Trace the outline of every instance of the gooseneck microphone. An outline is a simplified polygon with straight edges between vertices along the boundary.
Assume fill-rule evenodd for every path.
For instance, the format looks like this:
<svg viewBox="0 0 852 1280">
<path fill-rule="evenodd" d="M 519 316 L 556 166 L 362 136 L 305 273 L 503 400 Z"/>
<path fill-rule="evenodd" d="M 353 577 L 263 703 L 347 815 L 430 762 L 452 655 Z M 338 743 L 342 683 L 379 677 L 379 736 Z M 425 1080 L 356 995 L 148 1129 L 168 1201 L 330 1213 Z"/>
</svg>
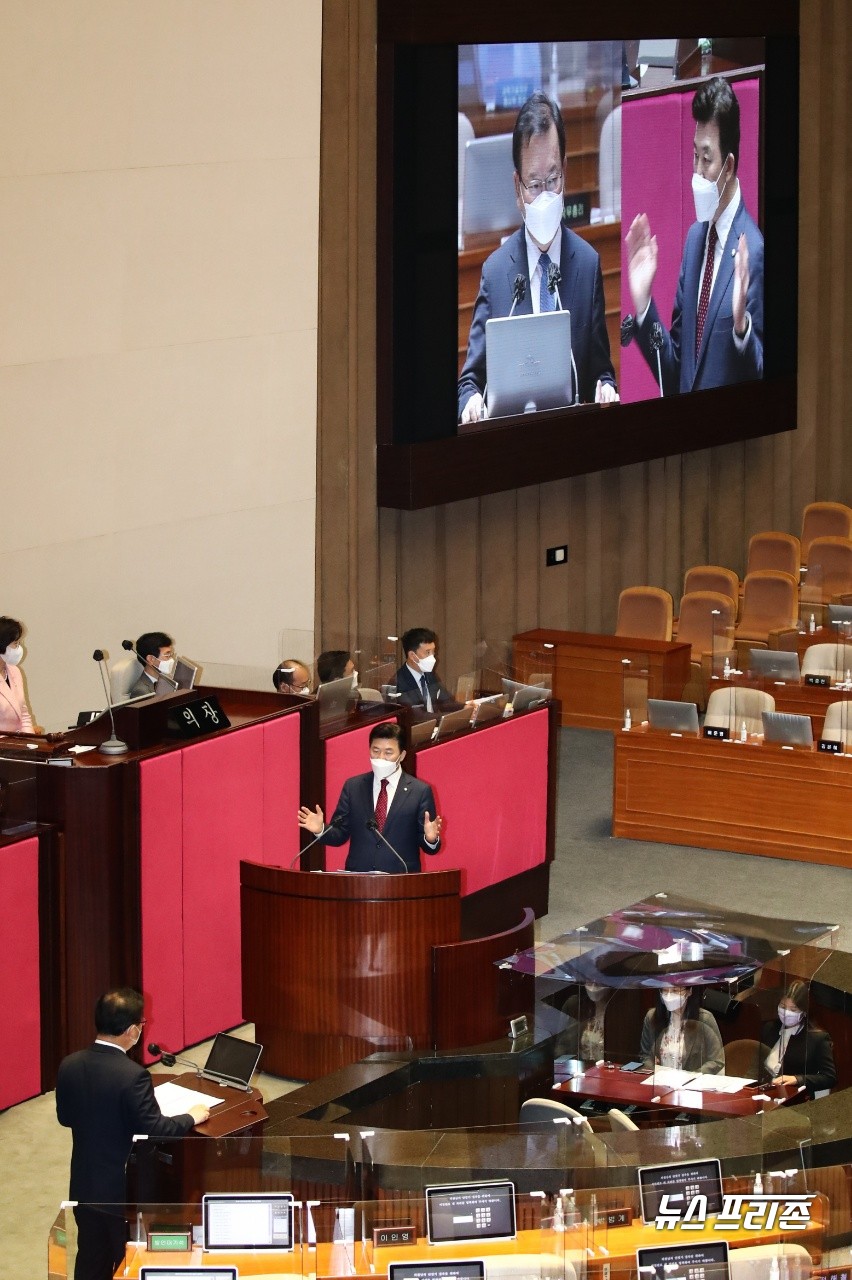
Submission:
<svg viewBox="0 0 852 1280">
<path fill-rule="evenodd" d="M 164 1066 L 173 1067 L 177 1062 L 189 1067 L 199 1076 L 202 1074 L 202 1069 L 195 1063 L 190 1060 L 182 1058 L 179 1055 L 171 1053 L 155 1043 L 150 1043 L 147 1047 L 148 1053 L 160 1059 Z"/>
<path fill-rule="evenodd" d="M 99 745 L 98 749 L 102 754 L 117 755 L 128 753 L 128 744 L 117 737 L 108 680 L 104 670 L 106 666 L 106 659 L 104 651 L 97 648 L 93 653 L 92 657 L 98 664 L 105 693 L 111 725 L 111 736 Z"/>
<path fill-rule="evenodd" d="M 659 321 L 655 321 L 651 328 L 649 336 L 649 341 L 652 349 L 656 352 L 658 372 L 658 380 L 661 399 L 664 395 L 661 367 L 660 351 L 663 345 L 664 335 L 664 331 L 662 325 Z"/>
<path fill-rule="evenodd" d="M 292 869 L 305 853 L 306 853 L 326 835 L 329 830 L 339 828 L 341 824 L 341 818 L 336 816 L 328 824 L 324 824 L 323 828 L 320 833 L 310 840 L 297 854 L 289 864 L 288 869 Z"/>
<path fill-rule="evenodd" d="M 399 853 L 384 836 L 375 818 L 367 819 L 366 826 L 367 829 L 377 835 L 385 845 L 396 857 L 402 865 L 404 873 L 408 874 L 409 869 L 405 861 Z"/>
<path fill-rule="evenodd" d="M 547 290 L 554 298 L 557 310 L 564 310 L 558 289 L 561 282 L 561 272 L 558 265 L 552 262 L 548 265 L 547 276 Z M 573 344 L 570 353 L 573 377 L 574 393 L 573 405 L 579 405 L 579 390 L 577 369 L 573 353 Z"/>
<path fill-rule="evenodd" d="M 509 318 L 511 318 L 517 305 L 525 300 L 527 289 L 527 282 L 525 276 L 519 273 L 514 280 L 512 288 L 512 305 L 509 314 Z"/>
</svg>

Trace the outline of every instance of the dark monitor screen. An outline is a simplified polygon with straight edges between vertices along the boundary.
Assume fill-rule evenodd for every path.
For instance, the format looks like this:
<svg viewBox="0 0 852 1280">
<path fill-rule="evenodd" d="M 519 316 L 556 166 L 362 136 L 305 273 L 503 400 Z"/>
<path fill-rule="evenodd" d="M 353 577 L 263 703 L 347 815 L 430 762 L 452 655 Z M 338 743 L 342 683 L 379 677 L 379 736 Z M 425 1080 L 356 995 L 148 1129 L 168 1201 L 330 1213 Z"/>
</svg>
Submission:
<svg viewBox="0 0 852 1280">
<path fill-rule="evenodd" d="M 210 1193 L 202 1197 L 202 1217 L 205 1250 L 260 1250 L 291 1251 L 293 1247 L 293 1196 L 285 1193 L 257 1194 L 232 1194 Z"/>
<path fill-rule="evenodd" d="M 637 1249 L 637 1267 L 639 1280 L 729 1280 L 728 1244 L 724 1241 Z"/>
<path fill-rule="evenodd" d="M 459 1261 L 443 1260 L 439 1263 L 389 1263 L 388 1268 L 388 1280 L 485 1280 L 485 1266 L 483 1261 L 466 1259 Z"/>
<path fill-rule="evenodd" d="M 426 1187 L 427 1230 L 429 1242 L 433 1244 L 471 1242 L 515 1238 L 516 1231 L 514 1183 L 508 1181 L 496 1181 Z"/>
<path fill-rule="evenodd" d="M 664 1195 L 668 1196 L 667 1207 L 670 1212 L 679 1207 L 684 1215 L 695 1195 L 704 1195 L 707 1199 L 707 1212 L 713 1214 L 721 1211 L 723 1199 L 721 1169 L 718 1158 L 699 1161 L 642 1167 L 638 1172 L 643 1222 L 650 1223 L 656 1219 Z"/>
<path fill-rule="evenodd" d="M 215 1038 L 203 1070 L 204 1074 L 224 1083 L 231 1082 L 245 1086 L 249 1084 L 262 1052 L 263 1046 L 226 1033 L 218 1033 Z"/>
</svg>

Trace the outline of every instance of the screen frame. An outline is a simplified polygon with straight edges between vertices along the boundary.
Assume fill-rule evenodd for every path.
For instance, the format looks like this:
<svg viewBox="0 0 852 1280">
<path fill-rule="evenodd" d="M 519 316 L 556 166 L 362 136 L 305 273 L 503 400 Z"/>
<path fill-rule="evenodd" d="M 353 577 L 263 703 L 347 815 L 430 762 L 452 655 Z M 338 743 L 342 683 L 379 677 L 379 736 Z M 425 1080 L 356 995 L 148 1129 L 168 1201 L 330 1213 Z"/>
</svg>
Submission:
<svg viewBox="0 0 852 1280">
<path fill-rule="evenodd" d="M 203 1251 L 211 1254 L 247 1251 L 258 1253 L 287 1254 L 295 1251 L 295 1233 L 294 1196 L 288 1192 L 215 1192 L 202 1194 L 202 1205 Z M 246 1242 L 239 1243 L 213 1244 L 209 1243 L 209 1208 L 211 1203 L 220 1203 L 224 1201 L 233 1202 L 259 1202 L 284 1201 L 288 1202 L 289 1238 L 290 1242 L 288 1246 L 270 1245 L 259 1245 Z"/>
<path fill-rule="evenodd" d="M 680 1169 L 687 1169 L 702 1165 L 715 1166 L 715 1175 L 718 1188 L 718 1207 L 712 1210 L 708 1201 L 708 1213 L 718 1213 L 722 1207 L 724 1195 L 720 1160 L 716 1157 L 684 1162 L 668 1162 L 650 1166 L 642 1166 L 637 1171 L 637 1179 L 640 1197 L 640 1208 L 643 1223 L 647 1225 L 655 1221 L 656 1213 L 650 1217 L 646 1216 L 646 1197 L 653 1191 L 653 1187 L 648 1185 L 653 1181 L 653 1176 L 663 1170 Z M 659 1198 L 659 1194 L 654 1191 L 653 1193 Z"/>
<path fill-rule="evenodd" d="M 430 1245 L 479 1244 L 484 1241 L 513 1240 L 517 1234 L 516 1190 L 514 1182 L 507 1179 L 491 1179 L 460 1183 L 433 1185 L 425 1187 L 424 1192 L 426 1211 L 427 1239 Z M 511 1233 L 487 1234 L 477 1234 L 470 1236 L 449 1236 L 436 1238 L 433 1233 L 432 1208 L 432 1198 L 440 1194 L 447 1194 L 466 1191 L 471 1192 L 484 1188 L 497 1188 L 504 1187 L 510 1189 L 509 1202 L 511 1218 Z"/>
<path fill-rule="evenodd" d="M 714 14 L 714 29 L 735 36 L 765 37 L 767 74 L 764 78 L 764 209 L 776 256 L 786 265 L 766 274 L 765 313 L 793 308 L 788 332 L 783 337 L 784 365 L 791 372 L 759 381 L 669 397 L 619 406 L 583 406 L 504 420 L 505 425 L 457 435 L 455 418 L 441 425 L 441 438 L 406 439 L 406 425 L 396 413 L 394 289 L 406 296 L 390 246 L 404 209 L 395 207 L 396 188 L 405 184 L 395 176 L 395 133 L 401 133 L 394 88 L 398 57 L 404 59 L 417 46 L 536 40 L 624 39 L 673 35 L 684 28 L 683 6 L 664 0 L 640 20 L 628 0 L 613 0 L 602 13 L 525 14 L 503 0 L 473 0 L 458 9 L 446 0 L 425 7 L 412 0 L 378 0 L 376 236 L 376 466 L 378 506 L 400 509 L 417 509 L 795 429 L 797 424 L 798 190 L 790 195 L 789 173 L 798 174 L 799 0 L 756 0 L 745 8 L 725 0 Z M 688 441 L 684 437 L 685 405 L 689 407 Z"/>
</svg>

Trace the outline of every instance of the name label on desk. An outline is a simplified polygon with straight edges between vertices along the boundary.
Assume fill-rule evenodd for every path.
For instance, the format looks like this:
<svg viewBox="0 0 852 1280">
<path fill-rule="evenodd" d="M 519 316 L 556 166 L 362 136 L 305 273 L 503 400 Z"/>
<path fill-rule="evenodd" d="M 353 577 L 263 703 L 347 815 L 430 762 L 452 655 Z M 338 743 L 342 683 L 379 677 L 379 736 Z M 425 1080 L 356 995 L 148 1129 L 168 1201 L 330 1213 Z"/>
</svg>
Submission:
<svg viewBox="0 0 852 1280">
<path fill-rule="evenodd" d="M 821 739 L 817 745 L 819 751 L 824 752 L 838 754 L 843 753 L 843 743 L 839 741 Z"/>
<path fill-rule="evenodd" d="M 709 726 L 705 725 L 703 731 L 704 737 L 708 738 L 728 740 L 730 736 L 729 729 L 723 726 Z"/>
<path fill-rule="evenodd" d="M 831 681 L 829 676 L 813 674 L 809 674 L 804 677 L 804 684 L 815 687 L 829 687 Z"/>
<path fill-rule="evenodd" d="M 633 1218 L 633 1213 L 631 1207 L 627 1206 L 621 1207 L 612 1207 L 602 1210 L 598 1210 L 597 1218 L 599 1224 L 609 1227 L 614 1227 L 627 1226 L 631 1225 Z"/>
<path fill-rule="evenodd" d="M 222 709 L 218 699 L 214 694 L 197 698 L 171 711 L 168 718 L 168 728 L 170 736 L 186 739 L 194 739 L 222 729 L 230 727 L 230 721 Z"/>
<path fill-rule="evenodd" d="M 373 1243 L 375 1248 L 386 1247 L 409 1246 L 416 1245 L 417 1241 L 416 1229 L 412 1223 L 408 1225 L 397 1225 L 373 1228 Z"/>
<path fill-rule="evenodd" d="M 177 1226 L 152 1224 L 147 1232 L 147 1250 L 151 1252 L 192 1251 L 192 1228 L 190 1224 Z"/>
</svg>

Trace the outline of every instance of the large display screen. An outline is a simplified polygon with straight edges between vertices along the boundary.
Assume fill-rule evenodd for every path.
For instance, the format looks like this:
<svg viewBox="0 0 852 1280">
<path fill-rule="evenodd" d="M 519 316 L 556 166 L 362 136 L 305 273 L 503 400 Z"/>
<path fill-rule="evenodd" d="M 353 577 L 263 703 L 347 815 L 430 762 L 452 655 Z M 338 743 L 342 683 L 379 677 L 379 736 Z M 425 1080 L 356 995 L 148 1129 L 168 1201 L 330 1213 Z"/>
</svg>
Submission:
<svg viewBox="0 0 852 1280">
<path fill-rule="evenodd" d="M 514 1186 L 509 1180 L 430 1187 L 426 1188 L 427 1231 L 430 1244 L 472 1242 L 514 1238 L 516 1231 Z"/>
<path fill-rule="evenodd" d="M 377 273 L 379 501 L 387 505 L 424 505 L 795 427 L 798 51 L 795 2 L 713 10 L 715 36 L 685 36 L 682 10 L 660 5 L 650 31 L 636 32 L 636 10 L 616 2 L 597 15 L 568 13 L 547 20 L 472 0 L 455 22 L 442 12 L 421 22 L 407 4 L 380 7 Z"/>
<path fill-rule="evenodd" d="M 203 1195 L 202 1206 L 204 1245 L 205 1250 L 241 1250 L 290 1251 L 294 1248 L 293 1227 L 293 1197 L 289 1194 L 233 1194 L 212 1193 Z"/>
<path fill-rule="evenodd" d="M 664 1197 L 668 1197 L 666 1204 L 668 1215 L 685 1216 L 694 1197 L 703 1195 L 706 1199 L 706 1212 L 716 1214 L 721 1211 L 723 1200 L 721 1169 L 719 1159 L 703 1160 L 643 1167 L 638 1171 L 642 1214 L 643 1222 L 653 1223 L 658 1215 Z"/>
</svg>

